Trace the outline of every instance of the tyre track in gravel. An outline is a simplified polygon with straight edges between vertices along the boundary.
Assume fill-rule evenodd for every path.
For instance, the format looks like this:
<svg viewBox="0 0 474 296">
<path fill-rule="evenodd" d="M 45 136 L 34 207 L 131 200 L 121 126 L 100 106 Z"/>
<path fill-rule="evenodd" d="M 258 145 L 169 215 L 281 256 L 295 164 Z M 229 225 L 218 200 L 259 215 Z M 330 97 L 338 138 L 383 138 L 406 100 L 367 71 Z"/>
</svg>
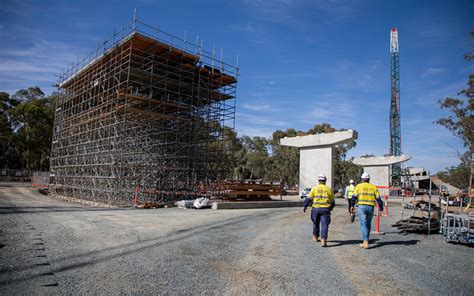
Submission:
<svg viewBox="0 0 474 296">
<path fill-rule="evenodd" d="M 261 294 L 270 295 L 323 294 L 329 291 L 345 291 L 349 294 L 352 289 L 349 282 L 343 276 L 327 249 L 322 249 L 311 240 L 311 222 L 308 215 L 301 214 L 300 209 L 287 209 L 280 211 L 272 211 L 271 219 L 264 225 L 257 225 L 258 229 L 243 255 L 238 261 L 218 266 L 225 277 L 232 278 L 227 285 L 227 294 L 233 295 L 244 294 L 249 295 Z M 241 285 L 243 280 L 247 281 L 245 285 Z M 253 231 L 246 228 L 246 232 Z"/>
<path fill-rule="evenodd" d="M 353 223 L 348 223 L 349 219 L 346 211 L 337 210 L 333 212 L 332 219 L 332 224 L 340 224 L 337 228 L 333 226 L 330 232 L 331 238 L 328 243 L 330 251 L 343 274 L 349 279 L 357 295 L 367 295 L 376 293 L 382 295 L 399 294 L 408 294 L 413 291 L 413 288 L 399 285 L 395 278 L 379 262 L 379 254 L 374 250 L 366 250 L 359 247 L 359 243 L 361 243 L 359 224 L 357 220 Z M 371 244 L 377 239 L 372 235 Z"/>
<path fill-rule="evenodd" d="M 0 238 L 4 246 L 0 251 L 0 256 L 2 264 L 0 266 L 0 292 L 7 294 L 12 294 L 23 293 L 23 290 L 17 286 L 3 284 L 15 281 L 15 277 L 21 276 L 29 279 L 23 285 L 27 285 L 37 293 L 56 294 L 60 294 L 59 285 L 55 276 L 51 269 L 51 266 L 47 251 L 47 242 L 43 236 L 43 232 L 33 223 L 28 218 L 21 215 L 4 215 L 10 211 L 15 211 L 16 205 L 11 201 L 14 199 L 22 203 L 25 201 L 22 197 L 25 192 L 24 188 L 14 187 L 5 190 L 0 190 L 0 224 L 2 227 L 2 232 Z M 19 267 L 22 269 L 13 274 L 11 270 Z"/>
</svg>

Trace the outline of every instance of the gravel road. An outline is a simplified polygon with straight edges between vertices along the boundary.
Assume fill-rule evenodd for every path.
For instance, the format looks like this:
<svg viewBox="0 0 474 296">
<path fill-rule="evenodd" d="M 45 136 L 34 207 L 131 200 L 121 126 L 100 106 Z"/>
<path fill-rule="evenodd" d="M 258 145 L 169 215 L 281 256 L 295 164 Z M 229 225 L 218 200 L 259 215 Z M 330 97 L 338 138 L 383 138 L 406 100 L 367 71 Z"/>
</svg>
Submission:
<svg viewBox="0 0 474 296">
<path fill-rule="evenodd" d="M 308 214 L 303 214 L 299 208 L 239 210 L 189 210 L 173 208 L 151 210 L 94 208 L 53 199 L 27 187 L 0 185 L 0 294 L 187 294 L 250 295 L 261 294 L 282 295 L 309 294 L 313 295 L 394 294 L 425 295 L 474 295 L 473 248 L 456 244 L 446 244 L 440 235 L 402 235 L 389 226 L 397 217 L 383 218 L 382 228 L 387 235 L 373 237 L 372 249 L 366 250 L 359 249 L 360 233 L 358 223 L 349 224 L 344 200 L 333 211 L 328 248 L 322 248 L 311 240 L 311 223 Z"/>
</svg>

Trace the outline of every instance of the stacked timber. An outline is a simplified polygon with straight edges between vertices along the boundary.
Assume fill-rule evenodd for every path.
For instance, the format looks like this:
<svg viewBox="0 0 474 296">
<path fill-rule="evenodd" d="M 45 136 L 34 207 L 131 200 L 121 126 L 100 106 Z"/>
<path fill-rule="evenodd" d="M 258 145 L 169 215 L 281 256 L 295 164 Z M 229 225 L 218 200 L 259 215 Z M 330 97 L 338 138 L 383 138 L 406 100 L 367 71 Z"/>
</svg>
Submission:
<svg viewBox="0 0 474 296">
<path fill-rule="evenodd" d="M 392 224 L 393 227 L 397 227 L 402 233 L 419 233 L 428 234 L 428 231 L 432 232 L 438 232 L 440 228 L 440 223 L 438 219 L 430 219 L 423 217 L 412 216 L 407 219 L 403 219 L 398 221 L 394 224 Z"/>
<path fill-rule="evenodd" d="M 283 191 L 281 185 L 267 184 L 241 183 L 227 182 L 223 182 L 218 185 L 219 190 L 218 194 L 221 198 L 229 200 L 259 201 L 267 200 L 271 200 L 271 196 L 281 196 Z"/>
<path fill-rule="evenodd" d="M 438 232 L 440 228 L 440 208 L 436 205 L 432 203 L 429 206 L 429 202 L 420 200 L 422 201 L 412 201 L 402 206 L 406 209 L 410 209 L 414 210 L 414 215 L 406 219 L 402 219 L 393 224 L 392 223 L 392 227 L 396 227 L 403 233 L 421 233 L 426 234 L 436 232 Z"/>
</svg>

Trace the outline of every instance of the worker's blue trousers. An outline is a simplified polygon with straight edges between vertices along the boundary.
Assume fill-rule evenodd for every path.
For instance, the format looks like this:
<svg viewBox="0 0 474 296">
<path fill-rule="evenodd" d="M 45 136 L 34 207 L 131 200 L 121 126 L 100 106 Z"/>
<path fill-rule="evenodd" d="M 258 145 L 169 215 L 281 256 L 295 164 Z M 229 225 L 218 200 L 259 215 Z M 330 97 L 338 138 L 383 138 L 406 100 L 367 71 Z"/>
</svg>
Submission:
<svg viewBox="0 0 474 296">
<path fill-rule="evenodd" d="M 311 219 L 313 223 L 313 234 L 317 237 L 321 237 L 321 239 L 325 239 L 326 240 L 328 236 L 328 228 L 331 221 L 330 210 L 326 208 L 313 208 L 311 214 Z"/>
<path fill-rule="evenodd" d="M 371 228 L 371 223 L 374 212 L 374 206 L 364 205 L 358 205 L 358 212 L 361 229 L 363 241 L 369 241 L 370 234 Z"/>
</svg>

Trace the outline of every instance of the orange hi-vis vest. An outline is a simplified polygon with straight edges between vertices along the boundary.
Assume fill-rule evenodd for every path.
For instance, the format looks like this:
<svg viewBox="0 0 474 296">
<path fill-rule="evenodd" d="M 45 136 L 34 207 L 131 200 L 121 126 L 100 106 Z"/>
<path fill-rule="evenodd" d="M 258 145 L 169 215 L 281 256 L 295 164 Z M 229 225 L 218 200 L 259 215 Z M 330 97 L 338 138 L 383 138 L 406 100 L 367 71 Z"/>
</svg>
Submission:
<svg viewBox="0 0 474 296">
<path fill-rule="evenodd" d="M 318 184 L 318 185 L 312 188 L 307 197 L 312 199 L 312 207 L 315 208 L 329 208 L 334 201 L 334 196 L 330 188 L 327 186 L 323 184 Z"/>
<path fill-rule="evenodd" d="M 353 195 L 357 196 L 357 203 L 360 205 L 366 205 L 375 206 L 376 202 L 376 199 L 380 197 L 380 195 L 378 189 L 373 185 L 369 183 L 365 182 L 357 185 L 354 191 Z"/>
</svg>

